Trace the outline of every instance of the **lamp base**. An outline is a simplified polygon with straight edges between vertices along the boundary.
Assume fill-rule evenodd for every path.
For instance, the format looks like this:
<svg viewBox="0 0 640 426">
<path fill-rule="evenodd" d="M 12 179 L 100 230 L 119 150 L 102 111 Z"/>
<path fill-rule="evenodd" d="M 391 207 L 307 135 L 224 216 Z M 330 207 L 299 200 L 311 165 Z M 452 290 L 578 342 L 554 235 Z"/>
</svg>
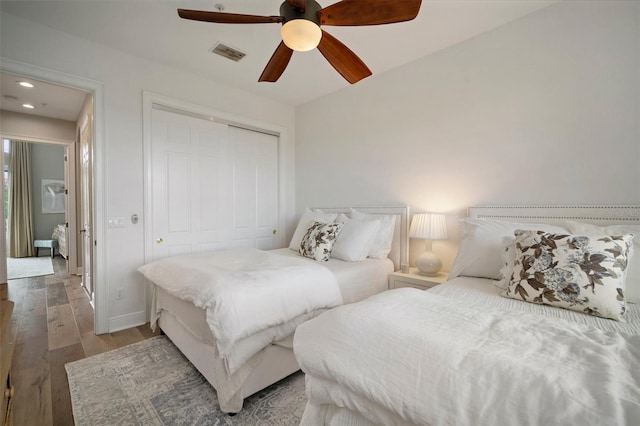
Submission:
<svg viewBox="0 0 640 426">
<path fill-rule="evenodd" d="M 418 270 L 421 275 L 431 276 L 435 276 L 439 273 L 442 268 L 442 263 L 436 254 L 431 251 L 425 251 L 418 256 L 415 263 Z"/>
</svg>

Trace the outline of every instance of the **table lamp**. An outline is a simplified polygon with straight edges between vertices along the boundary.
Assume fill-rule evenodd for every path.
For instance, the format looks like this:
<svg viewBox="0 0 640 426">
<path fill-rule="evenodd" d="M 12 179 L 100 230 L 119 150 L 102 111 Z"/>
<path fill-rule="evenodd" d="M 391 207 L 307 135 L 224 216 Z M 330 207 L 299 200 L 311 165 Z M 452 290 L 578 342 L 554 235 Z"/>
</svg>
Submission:
<svg viewBox="0 0 640 426">
<path fill-rule="evenodd" d="M 418 256 L 415 262 L 416 266 L 422 275 L 433 276 L 437 275 L 442 267 L 442 263 L 438 256 L 432 250 L 432 240 L 440 240 L 447 239 L 447 233 L 445 215 L 438 213 L 417 213 L 413 215 L 409 235 L 410 238 L 416 238 L 425 239 L 425 251 Z"/>
</svg>

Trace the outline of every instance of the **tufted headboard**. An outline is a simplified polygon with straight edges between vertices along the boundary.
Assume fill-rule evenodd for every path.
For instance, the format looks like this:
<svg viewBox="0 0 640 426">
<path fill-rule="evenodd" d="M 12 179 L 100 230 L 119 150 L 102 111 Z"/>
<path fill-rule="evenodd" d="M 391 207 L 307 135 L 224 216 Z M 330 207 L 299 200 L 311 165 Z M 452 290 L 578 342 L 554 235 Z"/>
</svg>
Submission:
<svg viewBox="0 0 640 426">
<path fill-rule="evenodd" d="M 467 214 L 471 218 L 478 218 L 491 219 L 521 223 L 543 223 L 560 224 L 568 220 L 584 222 L 602 226 L 625 223 L 635 223 L 640 224 L 640 206 L 636 205 L 591 206 L 585 205 L 583 206 L 484 206 L 470 207 Z"/>
</svg>

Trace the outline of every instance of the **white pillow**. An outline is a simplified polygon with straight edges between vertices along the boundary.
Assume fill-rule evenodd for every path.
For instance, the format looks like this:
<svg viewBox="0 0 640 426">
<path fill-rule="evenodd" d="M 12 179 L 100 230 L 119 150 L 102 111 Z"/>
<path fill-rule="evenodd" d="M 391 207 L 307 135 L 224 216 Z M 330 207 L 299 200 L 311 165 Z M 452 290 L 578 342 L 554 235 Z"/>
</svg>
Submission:
<svg viewBox="0 0 640 426">
<path fill-rule="evenodd" d="M 577 234 L 593 236 L 602 235 L 614 236 L 615 235 L 634 234 L 633 243 L 635 255 L 630 258 L 624 292 L 626 301 L 633 303 L 640 303 L 640 225 L 628 224 L 611 225 L 602 227 L 596 225 L 572 221 L 567 221 L 566 225 L 573 234 Z"/>
<path fill-rule="evenodd" d="M 334 213 L 325 213 L 319 210 L 311 210 L 306 208 L 299 221 L 296 229 L 290 242 L 289 249 L 299 252 L 301 242 L 303 237 L 313 222 L 332 223 L 338 215 Z"/>
<path fill-rule="evenodd" d="M 365 221 L 375 221 L 377 220 L 381 222 L 380 227 L 372 246 L 367 257 L 379 259 L 386 259 L 391 250 L 395 228 L 396 215 L 392 215 L 370 214 L 351 209 L 351 218 L 356 220 Z"/>
<path fill-rule="evenodd" d="M 343 223 L 343 227 L 333 247 L 331 257 L 342 260 L 352 262 L 358 262 L 363 260 L 367 257 L 379 230 L 381 225 L 381 220 L 363 221 L 348 218 L 345 214 L 340 214 L 335 221 L 338 223 Z"/>
<path fill-rule="evenodd" d="M 506 247 L 513 244 L 515 240 L 514 231 L 518 229 L 527 230 L 539 230 L 551 233 L 569 233 L 564 227 L 546 224 L 516 223 L 485 219 L 462 219 L 462 240 L 456 257 L 449 273 L 449 280 L 458 276 L 466 276 L 488 278 L 496 280 L 501 279 L 501 268 L 503 267 L 502 254 Z"/>
</svg>

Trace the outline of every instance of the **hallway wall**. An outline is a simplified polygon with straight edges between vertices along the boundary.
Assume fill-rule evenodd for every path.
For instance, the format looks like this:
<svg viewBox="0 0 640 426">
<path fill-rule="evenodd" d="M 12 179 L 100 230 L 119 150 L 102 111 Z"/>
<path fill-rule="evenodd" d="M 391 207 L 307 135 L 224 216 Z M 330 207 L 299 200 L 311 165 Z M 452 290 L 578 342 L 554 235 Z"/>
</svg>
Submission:
<svg viewBox="0 0 640 426">
<path fill-rule="evenodd" d="M 58 224 L 65 222 L 65 213 L 43 213 L 42 184 L 42 179 L 53 180 L 60 180 L 64 181 L 64 163 L 65 147 L 62 145 L 38 143 L 33 143 L 31 155 L 32 177 L 32 187 L 33 201 L 32 199 L 34 232 L 35 239 L 50 239 L 54 228 Z"/>
</svg>

